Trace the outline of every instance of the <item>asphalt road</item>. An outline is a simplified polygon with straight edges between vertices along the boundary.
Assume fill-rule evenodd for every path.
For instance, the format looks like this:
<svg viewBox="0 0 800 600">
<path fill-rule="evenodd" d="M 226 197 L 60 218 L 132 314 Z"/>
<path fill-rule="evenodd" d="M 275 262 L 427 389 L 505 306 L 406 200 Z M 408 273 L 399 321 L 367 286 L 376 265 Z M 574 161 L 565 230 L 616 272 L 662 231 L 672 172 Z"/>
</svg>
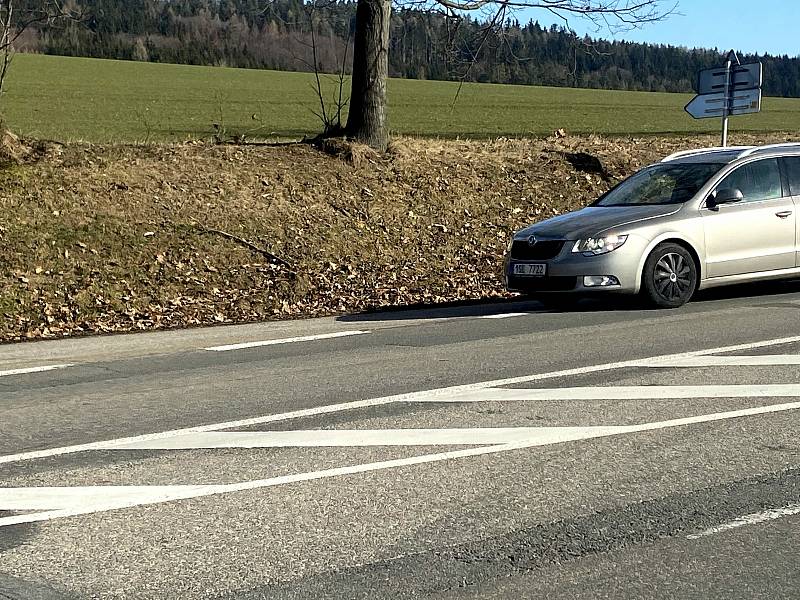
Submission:
<svg viewBox="0 0 800 600">
<path fill-rule="evenodd" d="M 0 346 L 0 598 L 206 598 L 217 599 L 346 598 L 797 598 L 800 594 L 796 547 L 800 532 L 800 283 L 716 291 L 677 311 L 644 311 L 626 306 L 584 302 L 571 312 L 546 312 L 534 303 L 500 303 L 279 323 Z"/>
</svg>

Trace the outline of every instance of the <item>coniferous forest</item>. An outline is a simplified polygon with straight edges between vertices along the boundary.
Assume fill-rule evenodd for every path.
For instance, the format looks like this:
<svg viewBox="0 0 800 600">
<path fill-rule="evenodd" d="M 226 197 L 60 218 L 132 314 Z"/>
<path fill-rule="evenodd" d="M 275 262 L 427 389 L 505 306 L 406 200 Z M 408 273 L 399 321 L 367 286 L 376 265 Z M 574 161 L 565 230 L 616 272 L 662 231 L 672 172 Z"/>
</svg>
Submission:
<svg viewBox="0 0 800 600">
<path fill-rule="evenodd" d="M 347 72 L 355 13 L 355 1 L 334 2 L 313 8 L 299 0 L 72 0 L 83 15 L 80 22 L 64 22 L 55 27 L 28 29 L 19 42 L 19 50 L 61 55 L 220 66 L 305 71 L 317 68 L 324 72 L 340 72 L 343 61 Z M 697 70 L 721 64 L 723 49 L 694 49 L 580 37 L 565 27 L 544 27 L 533 21 L 524 24 L 507 17 L 500 26 L 489 28 L 486 22 L 467 17 L 457 20 L 447 19 L 440 13 L 400 7 L 393 12 L 389 70 L 392 77 L 537 85 L 676 92 L 691 92 Z M 800 59 L 783 56 L 740 56 L 742 63 L 761 59 L 765 64 L 765 93 L 771 96 L 800 97 Z"/>
</svg>

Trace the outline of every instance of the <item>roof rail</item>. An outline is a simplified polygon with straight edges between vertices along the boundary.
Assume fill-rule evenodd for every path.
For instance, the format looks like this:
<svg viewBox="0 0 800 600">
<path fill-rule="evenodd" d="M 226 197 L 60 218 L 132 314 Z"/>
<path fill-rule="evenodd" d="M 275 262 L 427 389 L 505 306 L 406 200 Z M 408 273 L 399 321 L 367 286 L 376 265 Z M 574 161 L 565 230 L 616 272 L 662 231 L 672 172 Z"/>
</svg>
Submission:
<svg viewBox="0 0 800 600">
<path fill-rule="evenodd" d="M 784 149 L 800 149 L 800 143 L 796 142 L 787 142 L 785 143 L 781 143 L 752 147 L 745 150 L 739 154 L 737 158 L 741 158 L 764 152 L 774 151 Z"/>
<path fill-rule="evenodd" d="M 729 146 L 727 147 L 713 147 L 680 151 L 672 154 L 661 160 L 661 162 L 669 162 L 681 158 L 700 155 L 713 152 L 730 151 L 739 151 L 746 152 L 755 148 L 752 146 Z"/>
</svg>

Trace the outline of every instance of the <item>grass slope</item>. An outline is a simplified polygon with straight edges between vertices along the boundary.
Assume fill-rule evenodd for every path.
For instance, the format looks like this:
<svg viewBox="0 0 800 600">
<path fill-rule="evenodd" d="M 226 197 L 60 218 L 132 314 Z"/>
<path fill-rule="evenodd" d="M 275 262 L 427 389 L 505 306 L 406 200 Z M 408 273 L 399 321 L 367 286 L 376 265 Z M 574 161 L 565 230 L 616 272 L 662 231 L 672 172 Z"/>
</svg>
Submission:
<svg viewBox="0 0 800 600">
<path fill-rule="evenodd" d="M 6 96 L 2 100 L 2 111 L 12 129 L 26 136 L 51 139 L 108 142 L 172 140 L 212 136 L 212 123 L 219 123 L 231 134 L 245 133 L 255 138 L 296 137 L 319 131 L 319 121 L 312 111 L 318 108 L 311 74 L 84 59 L 20 54 L 15 59 Z M 720 128 L 718 120 L 695 121 L 682 110 L 691 95 L 483 84 L 465 84 L 454 106 L 458 84 L 450 82 L 390 80 L 390 125 L 397 134 L 455 137 L 540 136 L 564 127 L 569 133 L 642 134 L 714 132 Z M 783 131 L 800 129 L 800 99 L 765 99 L 763 114 L 736 118 L 731 122 L 734 139 L 737 131 Z M 332 81 L 328 93 L 334 94 Z"/>
<path fill-rule="evenodd" d="M 344 313 L 377 307 L 503 296 L 501 260 L 511 233 L 525 225 L 586 204 L 607 189 L 611 182 L 670 152 L 713 143 L 712 137 L 615 139 L 573 136 L 561 139 L 447 140 L 398 139 L 386 156 L 364 154 L 360 163 L 350 164 L 301 144 L 279 146 L 184 144 L 140 145 L 48 144 L 27 163 L 0 173 L 0 341 L 64 336 L 103 331 L 125 331 Z M 574 152 L 597 156 L 609 172 L 609 180 L 575 169 Z M 230 233 L 284 259 L 289 267 L 272 264 L 263 253 L 218 232 Z M 798 135 L 741 136 L 743 142 L 774 142 Z"/>
</svg>

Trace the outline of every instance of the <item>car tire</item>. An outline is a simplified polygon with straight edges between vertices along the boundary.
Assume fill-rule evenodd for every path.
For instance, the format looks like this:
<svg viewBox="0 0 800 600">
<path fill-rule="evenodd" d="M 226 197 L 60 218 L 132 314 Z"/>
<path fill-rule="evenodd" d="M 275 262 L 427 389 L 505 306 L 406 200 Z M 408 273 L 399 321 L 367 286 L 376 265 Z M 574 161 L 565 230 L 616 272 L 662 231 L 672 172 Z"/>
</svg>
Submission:
<svg viewBox="0 0 800 600">
<path fill-rule="evenodd" d="M 650 305 L 660 308 L 678 308 L 690 300 L 697 287 L 698 275 L 696 266 L 693 257 L 683 246 L 672 243 L 664 243 L 657 246 L 647 258 L 642 276 L 642 294 Z"/>
</svg>

